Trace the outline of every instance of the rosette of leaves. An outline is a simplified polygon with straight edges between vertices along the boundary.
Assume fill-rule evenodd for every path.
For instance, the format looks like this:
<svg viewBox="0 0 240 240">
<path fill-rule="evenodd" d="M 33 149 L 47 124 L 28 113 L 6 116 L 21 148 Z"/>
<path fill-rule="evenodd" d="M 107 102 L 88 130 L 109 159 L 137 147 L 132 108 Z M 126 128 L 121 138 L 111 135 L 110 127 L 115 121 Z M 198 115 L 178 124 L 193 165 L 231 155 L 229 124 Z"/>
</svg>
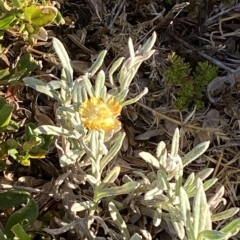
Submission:
<svg viewBox="0 0 240 240">
<path fill-rule="evenodd" d="M 7 140 L 0 144 L 0 160 L 2 160 L 10 156 L 21 164 L 25 166 L 29 166 L 30 164 L 30 159 L 44 159 L 49 149 L 49 147 L 52 142 L 53 137 L 51 135 L 39 134 L 38 134 L 33 130 L 37 127 L 32 123 L 30 123 L 25 126 L 25 131 L 24 135 L 20 138 L 15 139 L 11 138 Z M 0 167 L 4 168 L 4 165 Z"/>
<path fill-rule="evenodd" d="M 198 62 L 195 70 L 193 72 L 189 63 L 185 62 L 182 58 L 178 56 L 174 53 L 171 53 L 168 58 L 171 64 L 171 66 L 165 71 L 164 75 L 170 83 L 174 85 L 176 89 L 176 96 L 175 105 L 178 109 L 191 108 L 196 106 L 198 110 L 204 108 L 203 95 L 206 85 L 213 79 L 217 76 L 217 67 L 213 66 L 206 61 L 202 62 Z"/>
<path fill-rule="evenodd" d="M 214 169 L 206 168 L 197 173 L 192 172 L 185 180 L 183 170 L 186 166 L 204 153 L 209 145 L 209 141 L 201 143 L 181 158 L 178 153 L 179 147 L 179 130 L 176 129 L 173 139 L 170 153 L 167 153 L 166 145 L 163 141 L 157 145 L 156 157 L 147 152 L 141 152 L 140 155 L 145 161 L 153 166 L 157 170 L 145 175 L 138 173 L 144 180 L 137 197 L 135 201 L 138 205 L 140 211 L 147 213 L 153 220 L 154 226 L 158 226 L 164 221 L 171 225 L 175 230 L 176 234 L 179 239 L 200 240 L 207 239 L 211 240 L 222 239 L 226 240 L 237 234 L 240 229 L 240 218 L 236 218 L 217 230 L 213 229 L 213 222 L 220 221 L 226 223 L 225 219 L 232 218 L 239 212 L 239 208 L 234 207 L 219 213 L 215 213 L 218 205 L 224 201 L 224 188 L 222 185 L 217 192 L 208 199 L 205 192 L 213 186 L 217 182 L 218 178 L 209 178 Z"/>
<path fill-rule="evenodd" d="M 32 0 L 28 1 L 20 0 L 11 0 L 7 1 L 1 1 L 0 4 L 1 13 L 0 22 L 0 34 L 3 38 L 4 31 L 11 30 L 18 33 L 22 35 L 23 38 L 31 41 L 35 39 L 47 40 L 48 35 L 44 27 L 54 23 L 58 25 L 63 22 L 62 16 L 56 7 L 55 7 L 49 0 L 47 4 L 45 1 L 38 1 Z"/>
<path fill-rule="evenodd" d="M 156 40 L 156 32 L 135 52 L 132 40 L 129 39 L 128 44 L 130 55 L 127 59 L 120 57 L 111 65 L 108 72 L 100 70 L 107 52 L 106 50 L 100 52 L 98 57 L 90 68 L 87 73 L 75 80 L 73 78 L 73 71 L 69 57 L 62 43 L 57 39 L 53 37 L 53 46 L 62 64 L 62 70 L 61 79 L 57 80 L 53 80 L 48 83 L 32 77 L 27 77 L 23 79 L 24 83 L 28 86 L 55 99 L 59 103 L 56 112 L 57 126 L 43 125 L 36 128 L 33 132 L 40 134 L 54 135 L 58 139 L 54 142 L 58 149 L 60 164 L 64 169 L 74 166 L 75 170 L 90 184 L 92 190 L 91 195 L 86 200 L 75 202 L 70 209 L 66 209 L 66 211 L 71 210 L 71 214 L 75 214 L 77 220 L 66 224 L 62 230 L 66 231 L 73 228 L 79 228 L 79 220 L 75 212 L 88 211 L 89 220 L 88 225 L 91 225 L 99 205 L 102 200 L 107 198 L 131 193 L 140 185 L 136 182 L 129 182 L 116 186 L 114 183 L 120 174 L 121 168 L 116 166 L 108 170 L 106 176 L 104 173 L 108 164 L 115 158 L 122 146 L 126 134 L 121 129 L 121 123 L 118 119 L 122 108 L 137 101 L 148 92 L 147 88 L 133 98 L 126 99 L 128 94 L 130 85 L 142 62 L 151 57 L 154 52 L 152 48 Z M 51 234 L 55 233 L 52 229 L 43 229 Z M 86 227 L 80 227 L 86 234 Z M 88 236 L 87 239 L 95 239 Z M 102 219 L 100 223 L 105 223 Z"/>
</svg>

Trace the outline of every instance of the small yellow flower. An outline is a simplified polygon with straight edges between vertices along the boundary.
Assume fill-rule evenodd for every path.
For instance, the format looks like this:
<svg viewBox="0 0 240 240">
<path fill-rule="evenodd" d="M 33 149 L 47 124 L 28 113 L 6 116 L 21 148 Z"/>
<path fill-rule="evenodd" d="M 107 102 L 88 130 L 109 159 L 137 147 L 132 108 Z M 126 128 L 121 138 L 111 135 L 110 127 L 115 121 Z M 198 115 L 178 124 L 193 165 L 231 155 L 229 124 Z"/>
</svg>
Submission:
<svg viewBox="0 0 240 240">
<path fill-rule="evenodd" d="M 81 107 L 79 111 L 81 116 L 81 120 L 85 127 L 89 129 L 90 130 L 100 130 L 109 131 L 118 128 L 121 124 L 117 117 L 120 115 L 122 107 L 121 103 L 114 101 L 114 98 L 110 98 L 107 102 L 104 102 L 104 100 L 100 98 L 93 97 L 88 100 L 82 103 Z"/>
</svg>

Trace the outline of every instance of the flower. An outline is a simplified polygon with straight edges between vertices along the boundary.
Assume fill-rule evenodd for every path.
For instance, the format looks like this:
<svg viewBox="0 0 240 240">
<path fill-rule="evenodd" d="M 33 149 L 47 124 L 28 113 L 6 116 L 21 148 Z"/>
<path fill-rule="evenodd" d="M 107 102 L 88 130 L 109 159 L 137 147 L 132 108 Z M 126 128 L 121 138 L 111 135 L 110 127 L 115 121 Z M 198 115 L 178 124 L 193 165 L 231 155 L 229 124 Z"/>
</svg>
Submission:
<svg viewBox="0 0 240 240">
<path fill-rule="evenodd" d="M 87 100 L 82 103 L 79 112 L 81 116 L 81 120 L 85 127 L 89 129 L 90 130 L 99 130 L 110 131 L 118 128 L 121 124 L 119 120 L 116 118 L 120 115 L 122 108 L 122 106 L 120 102 L 116 102 L 113 97 L 112 97 L 105 102 L 102 98 L 92 97 L 91 98 Z"/>
</svg>

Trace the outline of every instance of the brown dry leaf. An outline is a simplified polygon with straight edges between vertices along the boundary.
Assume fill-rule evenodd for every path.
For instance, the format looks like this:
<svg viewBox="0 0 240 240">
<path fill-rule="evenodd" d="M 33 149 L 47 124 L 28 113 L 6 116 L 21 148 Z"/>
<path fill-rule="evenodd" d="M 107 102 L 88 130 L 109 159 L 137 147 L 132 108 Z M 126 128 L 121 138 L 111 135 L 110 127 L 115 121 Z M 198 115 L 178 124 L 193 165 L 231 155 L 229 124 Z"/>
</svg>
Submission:
<svg viewBox="0 0 240 240">
<path fill-rule="evenodd" d="M 223 77 L 217 77 L 215 78 L 208 84 L 206 94 L 207 97 L 210 102 L 215 104 L 216 103 L 221 101 L 222 97 L 231 94 L 232 90 L 233 90 L 236 83 L 236 77 L 238 74 L 238 72 L 233 73 L 228 73 L 228 75 Z"/>
<path fill-rule="evenodd" d="M 195 146 L 202 142 L 210 140 L 213 140 L 213 132 L 210 132 L 204 131 L 204 128 L 212 128 L 217 130 L 218 127 L 220 122 L 220 114 L 218 110 L 214 109 L 210 109 L 206 115 L 202 125 L 203 131 L 199 132 L 194 141 L 194 146 Z"/>
<path fill-rule="evenodd" d="M 10 66 L 10 63 L 7 56 L 3 53 L 1 53 L 0 56 L 0 68 L 3 69 L 4 69 Z"/>
<path fill-rule="evenodd" d="M 0 180 L 0 189 L 2 190 L 11 189 L 13 185 L 13 180 L 7 179 L 3 177 L 1 177 Z"/>
<path fill-rule="evenodd" d="M 133 106 L 130 105 L 123 109 L 124 115 L 125 113 L 128 118 L 129 119 L 133 122 L 134 122 L 138 119 L 138 115 L 136 111 Z"/>
<path fill-rule="evenodd" d="M 19 185 L 27 187 L 32 187 L 34 188 L 44 184 L 47 181 L 45 181 L 41 179 L 37 179 L 33 177 L 29 176 L 25 176 L 18 178 L 18 181 Z"/>
<path fill-rule="evenodd" d="M 38 126 L 45 125 L 55 125 L 53 121 L 45 114 L 41 113 L 37 108 L 37 106 L 35 112 L 35 117 L 38 124 Z"/>
<path fill-rule="evenodd" d="M 102 21 L 102 16 L 106 16 L 107 13 L 106 10 L 105 4 L 100 0 L 90 0 L 88 1 L 90 5 L 92 8 L 92 9 L 96 14 L 100 21 Z"/>
<path fill-rule="evenodd" d="M 76 73 L 85 74 L 87 72 L 91 65 L 91 63 L 90 62 L 86 62 L 77 60 L 72 60 L 71 63 L 72 68 L 73 66 L 74 71 L 78 72 Z"/>
<path fill-rule="evenodd" d="M 9 85 L 7 89 L 7 91 L 5 95 L 5 97 L 13 101 L 15 101 L 16 94 L 21 87 L 22 86 L 17 86 Z"/>
<path fill-rule="evenodd" d="M 131 146 L 135 146 L 137 145 L 137 141 L 136 143 L 134 135 L 135 131 L 134 128 L 126 124 L 125 123 L 124 128 L 128 142 L 128 146 L 130 144 Z M 125 145 L 127 144 L 125 141 Z"/>
<path fill-rule="evenodd" d="M 123 159 L 124 159 L 128 162 L 133 166 L 137 166 L 137 167 L 142 169 L 147 168 L 148 165 L 147 164 L 144 160 L 141 159 L 139 153 L 143 151 L 141 150 L 135 150 L 133 154 L 135 156 L 131 157 L 123 157 Z"/>
<path fill-rule="evenodd" d="M 119 156 L 116 160 L 116 165 L 121 167 L 121 173 L 123 173 L 127 172 L 131 170 L 131 168 L 130 164 L 120 157 Z"/>
<path fill-rule="evenodd" d="M 178 124 L 175 123 L 166 119 L 164 122 L 165 124 L 166 130 L 167 128 L 167 132 L 170 136 L 174 136 L 173 135 L 175 131 L 177 127 L 178 129 Z"/>
<path fill-rule="evenodd" d="M 164 135 L 165 131 L 163 128 L 159 128 L 159 129 L 150 130 L 138 135 L 138 136 L 135 137 L 135 140 L 148 140 L 152 137 L 158 136 L 160 135 Z"/>
<path fill-rule="evenodd" d="M 39 206 L 39 208 L 40 208 L 47 205 L 49 200 L 50 198 L 51 200 L 51 195 L 50 197 L 49 193 L 52 193 L 53 183 L 52 182 L 48 182 L 44 183 L 41 187 L 41 190 L 47 194 L 44 194 L 41 192 L 37 194 L 35 199 L 37 202 Z"/>
<path fill-rule="evenodd" d="M 125 136 L 122 144 L 121 151 L 126 152 L 129 148 L 129 144 L 128 137 L 126 134 Z"/>
<path fill-rule="evenodd" d="M 220 118 L 220 114 L 218 110 L 214 109 L 210 109 L 206 115 L 205 119 L 204 119 L 202 127 L 205 128 L 217 128 L 219 126 Z"/>
</svg>

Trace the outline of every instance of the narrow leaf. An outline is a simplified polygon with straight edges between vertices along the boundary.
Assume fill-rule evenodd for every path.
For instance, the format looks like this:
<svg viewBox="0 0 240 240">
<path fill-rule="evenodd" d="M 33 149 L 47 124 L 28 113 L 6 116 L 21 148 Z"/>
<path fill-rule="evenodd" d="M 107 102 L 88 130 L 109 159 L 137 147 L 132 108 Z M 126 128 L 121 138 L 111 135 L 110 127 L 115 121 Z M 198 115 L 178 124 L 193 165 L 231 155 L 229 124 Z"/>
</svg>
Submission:
<svg viewBox="0 0 240 240">
<path fill-rule="evenodd" d="M 61 62 L 63 67 L 63 72 L 64 70 L 66 75 L 66 79 L 67 81 L 69 86 L 72 86 L 73 76 L 73 70 L 71 64 L 71 62 L 66 50 L 65 49 L 62 43 L 57 38 L 53 38 L 53 46 Z"/>
<path fill-rule="evenodd" d="M 59 93 L 55 90 L 50 90 L 47 85 L 47 84 L 40 80 L 32 77 L 25 77 L 23 80 L 26 86 L 28 86 L 32 88 L 38 92 L 43 93 L 59 101 L 60 101 L 60 97 Z"/>
<path fill-rule="evenodd" d="M 229 236 L 228 235 L 228 234 L 214 230 L 205 230 L 201 232 L 198 237 L 197 240 L 204 240 L 202 239 L 207 240 L 227 240 Z"/>
<path fill-rule="evenodd" d="M 107 53 L 107 52 L 108 51 L 104 50 L 102 51 L 101 51 L 98 57 L 94 63 L 89 70 L 89 74 L 90 72 L 92 77 L 99 69 L 102 65 L 105 57 Z"/>
<path fill-rule="evenodd" d="M 195 160 L 200 156 L 208 149 L 210 142 L 211 141 L 208 141 L 201 143 L 198 145 L 188 153 L 182 158 L 183 163 L 183 167 L 184 167 L 190 163 Z"/>
<path fill-rule="evenodd" d="M 125 194 L 128 194 L 132 192 L 139 187 L 139 183 L 135 182 L 129 182 L 127 183 L 126 183 L 121 186 L 114 187 L 102 189 L 97 195 L 96 200 L 97 201 L 105 197 L 114 196 Z"/>
<path fill-rule="evenodd" d="M 173 157 L 174 157 L 178 156 L 179 146 L 179 138 L 180 140 L 179 130 L 180 129 L 176 128 L 173 136 L 172 142 L 171 151 L 170 155 Z"/>
<path fill-rule="evenodd" d="M 211 216 L 212 222 L 224 220 L 234 216 L 235 215 L 239 212 L 239 208 L 235 207 L 233 208 L 231 208 L 222 212 L 214 214 Z"/>
<path fill-rule="evenodd" d="M 110 202 L 109 205 L 108 204 L 110 214 L 114 222 L 118 227 L 122 235 L 124 240 L 128 240 L 130 239 L 130 235 L 128 230 L 127 227 L 127 226 L 124 220 L 116 207 L 113 202 Z"/>
<path fill-rule="evenodd" d="M 95 206 L 95 204 L 91 201 L 83 201 L 85 202 L 75 203 L 73 204 L 71 208 L 71 211 L 76 212 L 80 212 L 91 208 Z"/>
<path fill-rule="evenodd" d="M 156 168 L 159 169 L 160 167 L 159 161 L 151 154 L 147 152 L 140 152 L 139 155 L 140 157 L 148 163 L 149 163 Z"/>
<path fill-rule="evenodd" d="M 219 231 L 226 233 L 227 233 L 231 236 L 233 236 L 237 234 L 240 230 L 240 218 L 238 218 L 234 220 L 228 224 L 223 228 Z"/>
<path fill-rule="evenodd" d="M 198 177 L 197 184 L 197 190 L 196 195 L 194 199 L 193 208 L 193 226 L 195 238 L 198 236 L 201 231 L 206 230 L 205 228 L 207 224 L 207 218 L 208 206 L 206 197 L 203 187 L 202 182 Z"/>
<path fill-rule="evenodd" d="M 105 155 L 102 159 L 100 164 L 101 164 L 100 172 L 104 171 L 103 170 L 106 166 L 114 157 L 119 151 L 122 146 L 122 143 L 124 139 L 125 135 L 125 133 L 119 133 L 115 142 L 111 148 L 108 152 L 107 155 Z"/>
</svg>

